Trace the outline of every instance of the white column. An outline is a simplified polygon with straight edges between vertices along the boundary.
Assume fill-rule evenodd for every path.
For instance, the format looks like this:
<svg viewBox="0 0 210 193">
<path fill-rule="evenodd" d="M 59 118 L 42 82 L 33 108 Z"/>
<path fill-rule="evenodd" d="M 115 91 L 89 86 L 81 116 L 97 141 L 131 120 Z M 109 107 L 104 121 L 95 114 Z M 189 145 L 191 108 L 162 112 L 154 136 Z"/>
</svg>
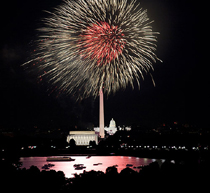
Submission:
<svg viewBox="0 0 210 193">
<path fill-rule="evenodd" d="M 104 138 L 104 105 L 103 96 L 103 92 L 101 88 L 100 93 L 100 99 L 99 104 L 100 102 L 99 109 L 99 124 L 100 130 L 99 135 L 102 137 L 100 138 Z"/>
</svg>

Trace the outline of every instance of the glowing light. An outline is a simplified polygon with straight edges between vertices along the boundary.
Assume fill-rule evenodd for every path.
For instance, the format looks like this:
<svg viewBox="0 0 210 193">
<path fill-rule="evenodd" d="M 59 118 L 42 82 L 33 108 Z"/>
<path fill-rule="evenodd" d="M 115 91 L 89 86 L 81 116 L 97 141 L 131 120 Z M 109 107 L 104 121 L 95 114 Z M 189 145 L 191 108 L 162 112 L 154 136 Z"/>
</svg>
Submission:
<svg viewBox="0 0 210 193">
<path fill-rule="evenodd" d="M 37 48 L 34 50 L 32 59 L 23 65 L 31 64 L 32 68 L 37 69 L 39 81 L 47 80 L 53 86 L 49 90 L 55 91 L 55 87 L 61 92 L 74 95 L 79 94 L 80 98 L 92 95 L 96 97 L 99 95 L 99 91 L 103 88 L 107 95 L 131 84 L 133 89 L 136 81 L 140 89 L 140 77 L 144 78 L 144 73 L 148 73 L 152 76 L 149 71 L 154 70 L 153 65 L 158 59 L 155 53 L 156 49 L 157 36 L 158 32 L 153 32 L 150 24 L 154 21 L 150 21 L 147 15 L 147 10 L 142 10 L 139 4 L 134 0 L 129 1 L 125 0 L 80 0 L 74 1 L 68 0 L 64 0 L 63 4 L 57 7 L 53 13 L 48 12 L 50 17 L 43 19 L 43 27 L 39 29 L 39 38 L 37 42 Z"/>
<path fill-rule="evenodd" d="M 92 59 L 96 58 L 97 60 L 97 65 L 105 65 L 115 59 L 121 54 L 124 47 L 125 41 L 123 41 L 123 39 L 124 33 L 123 35 L 121 28 L 119 31 L 118 26 L 110 25 L 106 22 L 99 22 L 101 23 L 93 24 L 86 29 L 80 36 L 81 36 L 81 40 L 79 40 L 79 44 L 81 48 L 80 53 L 84 60 L 88 58 Z"/>
</svg>

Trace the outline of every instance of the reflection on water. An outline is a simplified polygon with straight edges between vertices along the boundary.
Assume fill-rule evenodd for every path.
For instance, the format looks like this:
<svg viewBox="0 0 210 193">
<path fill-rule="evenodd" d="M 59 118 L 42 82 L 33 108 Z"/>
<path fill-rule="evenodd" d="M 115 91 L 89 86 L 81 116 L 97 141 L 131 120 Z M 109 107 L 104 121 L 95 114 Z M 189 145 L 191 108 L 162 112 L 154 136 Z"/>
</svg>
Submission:
<svg viewBox="0 0 210 193">
<path fill-rule="evenodd" d="M 125 168 L 127 164 L 133 165 L 132 166 L 131 168 L 137 171 L 139 171 L 139 169 L 133 167 L 137 167 L 143 165 L 147 165 L 156 160 L 152 159 L 148 159 L 135 157 L 121 156 L 93 156 L 89 158 L 85 156 L 72 156 L 70 157 L 76 160 L 74 161 L 60 161 L 54 162 L 52 161 L 48 162 L 46 161 L 47 157 L 21 157 L 20 160 L 23 163 L 22 168 L 26 167 L 26 169 L 30 168 L 31 165 L 37 166 L 41 171 L 44 164 L 52 163 L 56 166 L 49 168 L 58 171 L 63 171 L 66 177 L 69 178 L 74 177 L 75 172 L 76 173 L 78 174 L 83 173 L 83 170 L 89 171 L 93 170 L 97 171 L 101 171 L 105 172 L 107 167 L 115 165 L 117 165 L 118 172 Z M 74 164 L 83 164 L 86 168 L 82 170 L 75 170 Z"/>
</svg>

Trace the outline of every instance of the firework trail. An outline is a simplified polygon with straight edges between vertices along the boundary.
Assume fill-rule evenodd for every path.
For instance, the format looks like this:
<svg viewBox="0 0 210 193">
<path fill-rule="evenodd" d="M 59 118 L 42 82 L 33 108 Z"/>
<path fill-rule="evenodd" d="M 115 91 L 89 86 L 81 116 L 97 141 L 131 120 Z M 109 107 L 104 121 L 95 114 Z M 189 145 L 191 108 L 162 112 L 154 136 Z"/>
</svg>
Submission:
<svg viewBox="0 0 210 193">
<path fill-rule="evenodd" d="M 91 95 L 98 96 L 99 90 L 103 88 L 105 93 L 109 94 L 116 91 L 120 88 L 124 88 L 128 85 L 134 86 L 135 80 L 140 87 L 139 77 L 144 78 L 144 73 L 153 70 L 153 65 L 158 59 L 155 53 L 157 40 L 156 36 L 159 32 L 153 32 L 150 24 L 154 21 L 149 20 L 146 10 L 142 10 L 139 4 L 134 0 L 129 3 L 125 0 L 65 0 L 62 5 L 56 8 L 53 13 L 48 12 L 50 16 L 43 20 L 44 24 L 42 28 L 38 29 L 40 35 L 37 42 L 37 48 L 34 54 L 34 58 L 28 62 L 38 67 L 39 75 L 39 79 L 45 78 L 50 83 L 59 89 L 65 91 L 67 94 L 79 92 L 85 97 Z"/>
</svg>

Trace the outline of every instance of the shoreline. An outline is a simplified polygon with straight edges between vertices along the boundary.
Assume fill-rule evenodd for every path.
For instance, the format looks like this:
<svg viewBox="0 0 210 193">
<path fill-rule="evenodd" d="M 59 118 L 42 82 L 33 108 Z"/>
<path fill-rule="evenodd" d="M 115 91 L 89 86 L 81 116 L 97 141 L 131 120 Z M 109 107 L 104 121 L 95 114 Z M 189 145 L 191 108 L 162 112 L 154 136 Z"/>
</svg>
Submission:
<svg viewBox="0 0 210 193">
<path fill-rule="evenodd" d="M 129 156 L 142 158 L 159 159 L 180 160 L 185 160 L 194 159 L 192 160 L 209 159 L 210 155 L 209 151 L 203 151 L 205 152 L 199 151 L 188 151 L 180 150 L 176 151 L 170 150 L 171 151 L 155 150 L 149 150 L 129 151 L 115 151 L 111 152 L 107 151 L 102 151 L 92 150 L 76 152 L 75 150 L 73 151 L 66 150 L 62 149 L 64 150 L 44 151 L 35 150 L 23 151 L 19 152 L 17 156 L 20 157 L 33 157 L 38 156 L 42 157 L 51 156 Z"/>
</svg>

